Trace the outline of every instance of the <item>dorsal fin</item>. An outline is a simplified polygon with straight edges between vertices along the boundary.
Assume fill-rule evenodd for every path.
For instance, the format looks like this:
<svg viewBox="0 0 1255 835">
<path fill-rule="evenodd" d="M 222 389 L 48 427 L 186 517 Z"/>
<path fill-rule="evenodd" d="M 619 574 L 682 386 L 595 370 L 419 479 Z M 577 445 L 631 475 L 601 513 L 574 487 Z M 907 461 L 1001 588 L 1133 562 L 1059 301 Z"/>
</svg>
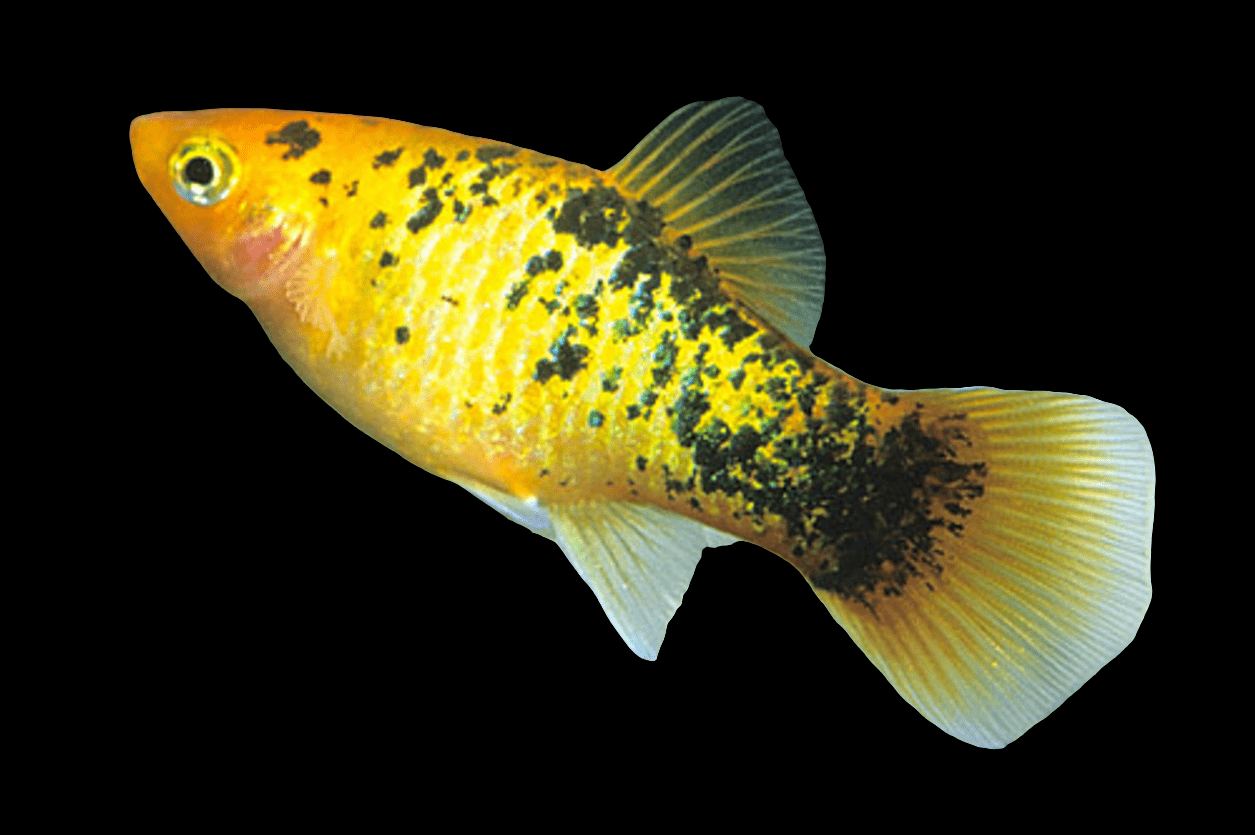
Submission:
<svg viewBox="0 0 1255 835">
<path fill-rule="evenodd" d="M 609 172 L 625 190 L 661 209 L 666 222 L 677 236 L 689 235 L 694 254 L 705 255 L 727 289 L 802 347 L 809 347 L 820 316 L 825 290 L 825 257 L 819 230 L 801 188 L 783 154 L 780 137 L 760 105 L 739 97 L 693 103 L 672 113 Z"/>
</svg>

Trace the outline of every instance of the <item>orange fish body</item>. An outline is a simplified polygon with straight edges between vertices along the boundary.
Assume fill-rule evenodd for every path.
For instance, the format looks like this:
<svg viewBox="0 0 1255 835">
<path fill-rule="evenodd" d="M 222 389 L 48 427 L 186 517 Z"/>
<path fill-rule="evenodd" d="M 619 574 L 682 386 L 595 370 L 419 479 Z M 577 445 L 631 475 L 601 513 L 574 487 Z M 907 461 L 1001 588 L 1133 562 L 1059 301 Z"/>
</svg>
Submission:
<svg viewBox="0 0 1255 835">
<path fill-rule="evenodd" d="M 825 261 L 817 227 L 767 118 L 754 103 L 732 99 L 692 105 L 674 114 L 610 171 L 601 172 L 505 144 L 385 119 L 265 110 L 223 110 L 141 116 L 130 128 L 136 166 L 143 184 L 216 282 L 248 304 L 283 357 L 310 387 L 350 422 L 420 467 L 460 484 L 515 521 L 558 542 L 634 652 L 653 659 L 704 548 L 746 539 L 788 559 L 891 683 L 929 720 L 973 744 L 1000 748 L 1042 718 L 1131 640 L 1149 602 L 1149 539 L 1153 510 L 1154 464 L 1143 429 L 1119 407 L 1072 395 L 978 389 L 898 392 L 865 385 L 807 352 L 823 299 Z"/>
<path fill-rule="evenodd" d="M 213 136 L 256 135 L 260 141 L 233 145 L 240 167 L 256 175 L 209 208 L 188 202 L 169 188 L 162 206 L 176 227 L 198 230 L 188 245 L 220 284 L 249 303 L 280 352 L 310 386 L 354 424 L 429 472 L 546 502 L 595 499 L 676 503 L 676 510 L 744 537 L 754 526 L 731 515 L 741 504 L 717 498 L 699 510 L 665 486 L 693 474 L 659 427 L 673 423 L 678 402 L 658 399 L 694 370 L 740 396 L 720 409 L 735 433 L 747 410 L 781 413 L 772 381 L 789 389 L 788 375 L 766 373 L 763 337 L 785 344 L 773 327 L 729 298 L 698 312 L 719 324 L 689 330 L 701 337 L 685 339 L 667 273 L 648 295 L 614 275 L 640 226 L 653 222 L 655 238 L 681 253 L 660 218 L 634 216 L 630 201 L 605 197 L 605 206 L 572 208 L 561 197 L 580 190 L 591 205 L 608 193 L 606 176 L 581 166 L 497 143 L 384 119 L 263 111 L 205 112 L 138 122 L 134 130 L 168 130 L 172 138 L 144 137 L 141 145 L 164 150 L 211 123 Z M 828 404 L 828 382 L 861 387 L 880 414 L 896 411 L 877 394 L 793 345 L 774 353 L 797 356 L 785 374 L 803 376 L 816 410 Z M 605 222 L 595 243 L 590 226 L 618 212 L 618 234 Z M 801 426 L 806 416 L 796 408 L 784 425 Z M 150 163 L 161 177 L 165 156 Z M 688 294 L 702 298 L 694 281 Z"/>
</svg>

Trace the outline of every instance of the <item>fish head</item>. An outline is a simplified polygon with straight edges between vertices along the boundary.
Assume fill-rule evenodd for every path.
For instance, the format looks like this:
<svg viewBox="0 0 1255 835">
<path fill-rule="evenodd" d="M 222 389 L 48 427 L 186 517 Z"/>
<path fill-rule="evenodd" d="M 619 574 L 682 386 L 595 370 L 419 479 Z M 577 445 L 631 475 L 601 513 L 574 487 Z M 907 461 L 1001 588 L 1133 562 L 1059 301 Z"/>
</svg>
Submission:
<svg viewBox="0 0 1255 835">
<path fill-rule="evenodd" d="M 197 259 L 219 285 L 251 306 L 259 315 L 268 302 L 280 302 L 285 282 L 301 267 L 303 254 L 309 247 L 316 207 L 309 189 L 294 189 L 293 178 L 299 174 L 290 163 L 318 143 L 319 132 L 296 114 L 267 110 L 228 109 L 148 114 L 135 119 L 129 129 L 135 167 L 141 182 Z"/>
</svg>

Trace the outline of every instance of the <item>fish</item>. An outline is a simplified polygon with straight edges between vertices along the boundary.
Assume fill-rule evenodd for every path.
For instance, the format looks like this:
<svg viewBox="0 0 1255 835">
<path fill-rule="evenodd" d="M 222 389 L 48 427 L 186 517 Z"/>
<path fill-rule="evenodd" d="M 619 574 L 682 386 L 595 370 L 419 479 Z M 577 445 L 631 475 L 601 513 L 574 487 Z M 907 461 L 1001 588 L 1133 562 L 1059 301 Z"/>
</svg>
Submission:
<svg viewBox="0 0 1255 835">
<path fill-rule="evenodd" d="M 828 290 L 826 250 L 812 210 L 763 107 L 731 97 L 681 107 L 604 172 L 502 142 L 382 118 L 282 110 L 236 109 L 155 113 L 134 119 L 129 130 L 134 164 L 143 186 L 214 282 L 248 306 L 275 348 L 306 385 L 349 422 L 411 463 L 463 488 L 508 519 L 554 543 L 591 590 L 619 636 L 639 658 L 655 660 L 705 549 L 748 541 L 786 560 L 902 698 L 941 730 L 976 747 L 1003 748 L 1046 717 L 1132 642 L 1149 606 L 1155 474 L 1151 445 L 1142 424 L 1118 405 L 1075 394 L 983 388 L 900 390 L 865 384 L 809 352 Z"/>
</svg>

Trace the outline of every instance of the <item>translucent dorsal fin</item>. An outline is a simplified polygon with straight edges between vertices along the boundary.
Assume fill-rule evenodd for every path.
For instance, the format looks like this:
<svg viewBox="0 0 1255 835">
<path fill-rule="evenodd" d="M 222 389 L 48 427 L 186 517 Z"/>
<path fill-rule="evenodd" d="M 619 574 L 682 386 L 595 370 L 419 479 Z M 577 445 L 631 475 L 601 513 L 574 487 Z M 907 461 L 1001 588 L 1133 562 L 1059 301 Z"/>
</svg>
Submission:
<svg viewBox="0 0 1255 835">
<path fill-rule="evenodd" d="M 810 208 L 783 152 L 779 135 L 760 105 L 738 97 L 691 104 L 670 115 L 609 172 L 628 193 L 661 209 L 668 226 L 676 236 L 688 235 L 695 255 L 705 255 L 725 287 L 801 347 L 810 346 L 821 312 L 825 286 L 825 258 L 821 237 Z"/>
<path fill-rule="evenodd" d="M 655 661 L 671 618 L 680 605 L 704 549 L 738 541 L 733 537 L 676 514 L 649 506 L 619 502 L 590 502 L 549 506 L 548 512 L 559 546 L 594 593 L 619 635 L 639 657 Z"/>
</svg>

